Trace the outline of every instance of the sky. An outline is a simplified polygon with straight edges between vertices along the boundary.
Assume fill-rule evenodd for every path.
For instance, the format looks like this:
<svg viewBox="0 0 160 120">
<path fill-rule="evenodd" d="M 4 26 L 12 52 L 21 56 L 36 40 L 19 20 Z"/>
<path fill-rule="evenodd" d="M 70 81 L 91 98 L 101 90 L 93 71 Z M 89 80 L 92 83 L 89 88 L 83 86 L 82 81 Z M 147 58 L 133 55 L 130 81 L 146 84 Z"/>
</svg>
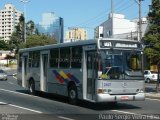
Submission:
<svg viewBox="0 0 160 120">
<path fill-rule="evenodd" d="M 86 29 L 88 33 L 88 39 L 90 39 L 94 37 L 94 28 L 99 25 L 103 22 L 107 20 L 109 12 L 111 11 L 111 0 L 27 0 L 29 1 L 26 5 L 26 19 L 27 21 L 31 20 L 35 22 L 36 24 L 42 21 L 42 14 L 45 12 L 53 12 L 58 16 L 63 18 L 64 20 L 64 34 L 69 27 L 82 27 Z M 137 0 L 113 0 L 114 5 L 113 9 L 115 13 L 124 14 L 126 18 L 130 20 L 138 18 L 139 14 L 138 13 L 138 5 L 135 1 Z M 18 0 L 0 0 L 0 9 L 3 9 L 5 4 L 9 3 L 13 4 L 16 8 L 17 10 L 24 11 L 24 4 Z M 149 5 L 151 5 L 151 0 L 146 0 L 142 1 L 142 17 L 146 16 L 149 10 Z"/>
</svg>

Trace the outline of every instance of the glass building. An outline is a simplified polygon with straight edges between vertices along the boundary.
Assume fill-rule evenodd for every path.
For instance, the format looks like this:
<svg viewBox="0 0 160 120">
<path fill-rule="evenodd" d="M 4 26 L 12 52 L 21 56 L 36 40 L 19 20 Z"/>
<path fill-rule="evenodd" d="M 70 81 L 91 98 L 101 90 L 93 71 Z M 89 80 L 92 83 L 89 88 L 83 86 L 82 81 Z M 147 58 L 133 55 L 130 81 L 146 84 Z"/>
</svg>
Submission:
<svg viewBox="0 0 160 120">
<path fill-rule="evenodd" d="M 41 21 L 38 25 L 37 23 L 37 28 L 40 34 L 48 35 L 49 36 L 54 38 L 55 40 L 56 38 L 57 43 L 63 43 L 63 37 L 64 33 L 63 26 L 64 28 L 63 23 L 63 18 L 56 16 L 54 12 L 45 12 L 47 13 L 43 13 L 42 18 L 42 23 Z"/>
</svg>

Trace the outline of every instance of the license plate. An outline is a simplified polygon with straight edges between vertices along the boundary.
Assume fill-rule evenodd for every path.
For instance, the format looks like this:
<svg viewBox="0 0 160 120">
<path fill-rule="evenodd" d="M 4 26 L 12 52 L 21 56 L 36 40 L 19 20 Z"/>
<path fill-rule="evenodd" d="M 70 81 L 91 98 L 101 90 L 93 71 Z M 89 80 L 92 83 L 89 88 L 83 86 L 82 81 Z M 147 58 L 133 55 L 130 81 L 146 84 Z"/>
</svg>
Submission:
<svg viewBox="0 0 160 120">
<path fill-rule="evenodd" d="M 128 100 L 130 98 L 127 96 L 121 96 L 121 100 Z"/>
</svg>

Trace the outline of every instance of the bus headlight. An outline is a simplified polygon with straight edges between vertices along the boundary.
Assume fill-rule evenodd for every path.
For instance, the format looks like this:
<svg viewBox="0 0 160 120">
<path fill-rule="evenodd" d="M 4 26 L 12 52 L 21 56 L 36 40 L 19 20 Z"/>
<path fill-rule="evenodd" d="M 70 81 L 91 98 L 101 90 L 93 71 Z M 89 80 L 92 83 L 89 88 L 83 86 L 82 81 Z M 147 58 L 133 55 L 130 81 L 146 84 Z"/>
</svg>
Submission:
<svg viewBox="0 0 160 120">
<path fill-rule="evenodd" d="M 108 94 L 112 93 L 111 89 L 97 89 L 97 93 L 100 94 Z"/>
<path fill-rule="evenodd" d="M 97 89 L 97 94 L 102 94 L 103 93 L 103 89 Z"/>
<path fill-rule="evenodd" d="M 145 91 L 142 89 L 137 89 L 136 92 L 139 93 L 143 93 Z"/>
<path fill-rule="evenodd" d="M 112 90 L 110 89 L 108 89 L 108 93 L 112 93 Z"/>
</svg>

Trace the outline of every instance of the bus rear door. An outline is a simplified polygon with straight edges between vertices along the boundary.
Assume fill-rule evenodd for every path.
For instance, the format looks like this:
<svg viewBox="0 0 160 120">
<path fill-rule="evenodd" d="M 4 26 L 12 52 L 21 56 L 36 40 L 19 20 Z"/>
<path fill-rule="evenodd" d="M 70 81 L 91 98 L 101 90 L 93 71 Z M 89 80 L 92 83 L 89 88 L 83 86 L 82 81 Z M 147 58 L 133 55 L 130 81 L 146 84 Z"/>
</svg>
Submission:
<svg viewBox="0 0 160 120">
<path fill-rule="evenodd" d="M 28 53 L 23 53 L 22 58 L 22 87 L 25 87 L 26 89 L 27 85 L 27 79 L 28 65 Z"/>
<path fill-rule="evenodd" d="M 46 51 L 42 51 L 44 52 L 41 52 L 40 59 L 41 62 L 40 67 L 40 87 L 41 91 L 46 92 L 47 92 L 47 86 L 48 76 L 48 72 L 49 66 L 48 65 L 49 61 L 48 63 L 49 58 L 48 60 L 49 55 L 47 54 L 50 52 Z"/>
</svg>

